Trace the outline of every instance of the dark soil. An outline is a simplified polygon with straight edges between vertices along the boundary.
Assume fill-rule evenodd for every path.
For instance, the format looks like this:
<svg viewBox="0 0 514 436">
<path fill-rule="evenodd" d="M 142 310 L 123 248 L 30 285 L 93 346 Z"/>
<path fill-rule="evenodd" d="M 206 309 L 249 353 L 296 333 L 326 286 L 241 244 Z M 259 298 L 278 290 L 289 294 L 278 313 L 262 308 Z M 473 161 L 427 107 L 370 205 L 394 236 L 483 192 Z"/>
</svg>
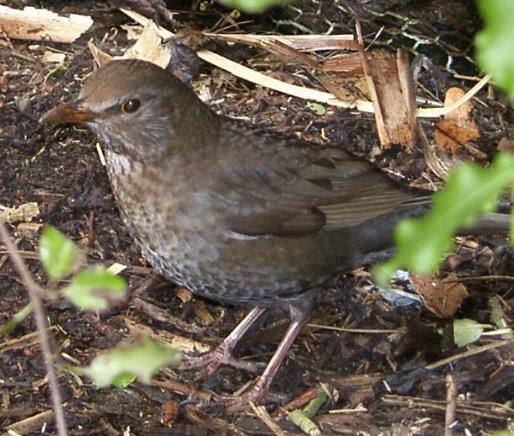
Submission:
<svg viewBox="0 0 514 436">
<path fill-rule="evenodd" d="M 298 397 L 326 382 L 334 395 L 314 419 L 324 434 L 444 434 L 447 373 L 455 377 L 458 393 L 473 406 L 457 410 L 455 433 L 481 434 L 506 427 L 514 415 L 512 407 L 513 370 L 503 363 L 512 361 L 512 349 L 495 349 L 428 371 L 425 365 L 462 352 L 451 343 L 451 320 L 440 320 L 418 304 L 397 309 L 368 286 L 368 272 L 358 271 L 345 277 L 327 295 L 327 302 L 314 313 L 312 323 L 363 329 L 406 329 L 408 333 L 382 334 L 342 332 L 307 327 L 294 345 L 264 404 L 282 428 L 293 434 L 301 431 L 286 419 L 281 405 L 295 399 L 303 407 Z M 85 45 L 89 39 L 114 54 L 130 45 L 121 30 L 116 38 L 100 42 L 109 29 L 131 20 L 100 1 L 39 2 L 35 1 L 11 2 L 94 16 L 96 27 L 71 45 L 0 39 L 0 206 L 13 207 L 36 201 L 41 212 L 34 222 L 54 225 L 84 248 L 89 263 L 111 264 L 117 262 L 130 266 L 123 274 L 133 290 L 151 273 L 119 218 L 104 169 L 99 162 L 95 137 L 83 127 L 43 128 L 37 121 L 45 111 L 77 94 L 84 79 L 93 69 L 93 60 Z M 165 371 L 155 378 L 162 384 L 144 385 L 138 381 L 123 390 L 112 388 L 96 389 L 90 381 L 62 369 L 58 380 L 64 396 L 67 425 L 71 434 L 194 434 L 274 434 L 250 409 L 231 416 L 224 413 L 222 406 L 201 404 L 194 392 L 187 395 L 178 387 L 170 388 L 172 380 L 212 395 L 233 393 L 253 377 L 239 370 L 223 367 L 207 379 L 198 373 Z M 248 309 L 222 306 L 180 291 L 171 283 L 165 282 L 152 286 L 142 297 L 170 313 L 169 322 L 155 321 L 129 302 L 100 315 L 80 312 L 65 301 L 46 301 L 46 309 L 57 348 L 55 356 L 59 363 L 87 365 L 95 355 L 130 337 L 128 325 L 149 326 L 158 334 L 164 331 L 216 345 L 245 314 Z M 315 141 L 330 141 L 372 159 L 406 180 L 416 180 L 426 169 L 421 150 L 410 154 L 400 149 L 376 153 L 377 134 L 372 117 L 350 111 L 331 111 L 321 117 L 305 109 L 305 102 L 247 84 L 219 70 L 203 65 L 200 78 L 211 90 L 213 108 L 231 115 L 244 116 L 255 122 Z M 31 316 L 8 337 L 0 337 L 0 388 L 2 392 L 1 429 L 52 408 L 40 346 L 24 337 L 36 330 Z M 512 255 L 509 249 L 495 250 L 505 243 L 503 237 L 463 239 L 454 257 L 462 274 L 477 276 L 491 273 L 512 274 Z M 488 323 L 491 297 L 500 297 L 508 321 L 514 315 L 512 285 L 502 279 L 467 283 L 470 296 L 456 316 Z M 271 313 L 238 347 L 239 354 L 266 363 L 284 331 L 283 313 Z M 30 300 L 0 245 L 0 324 L 9 319 Z M 483 135 L 475 145 L 489 156 L 510 126 L 496 127 L 505 107 L 484 95 L 476 115 Z M 38 231 L 9 226 L 31 272 L 43 286 L 48 282 L 37 259 Z M 436 66 L 425 83 L 437 97 L 457 81 Z M 222 12 L 191 17 L 179 14 L 177 22 L 203 28 L 215 22 Z M 43 64 L 40 57 L 49 48 L 67 53 L 65 69 Z M 19 433 L 28 434 L 53 434 L 55 430 L 52 418 Z M 249 33 L 271 23 L 262 18 L 239 31 Z M 242 60 L 261 54 L 242 47 L 236 55 Z M 442 328 L 442 337 L 433 332 L 435 327 Z M 284 74 L 289 70 L 285 67 L 272 74 Z"/>
</svg>

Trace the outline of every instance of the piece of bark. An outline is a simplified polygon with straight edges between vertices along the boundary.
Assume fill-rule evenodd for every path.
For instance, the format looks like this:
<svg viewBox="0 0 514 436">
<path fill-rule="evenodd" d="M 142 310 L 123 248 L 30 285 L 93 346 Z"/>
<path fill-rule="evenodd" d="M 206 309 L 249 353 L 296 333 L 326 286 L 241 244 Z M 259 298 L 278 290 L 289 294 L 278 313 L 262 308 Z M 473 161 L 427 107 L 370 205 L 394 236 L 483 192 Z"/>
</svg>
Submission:
<svg viewBox="0 0 514 436">
<path fill-rule="evenodd" d="M 22 10 L 12 8 L 0 5 L 0 28 L 8 37 L 13 39 L 34 40 L 43 40 L 62 43 L 72 43 L 91 27 L 93 20 L 90 16 L 72 14 L 68 17 L 64 17 L 45 9 L 38 9 L 31 7 L 26 7 Z"/>
<path fill-rule="evenodd" d="M 416 111 L 411 74 L 407 58 L 403 52 L 399 52 L 395 55 L 384 49 L 380 49 L 367 52 L 363 60 L 363 69 L 367 79 L 375 111 L 375 115 L 381 146 L 388 149 L 393 144 L 400 144 L 410 151 L 414 147 L 417 129 L 416 124 Z"/>
</svg>

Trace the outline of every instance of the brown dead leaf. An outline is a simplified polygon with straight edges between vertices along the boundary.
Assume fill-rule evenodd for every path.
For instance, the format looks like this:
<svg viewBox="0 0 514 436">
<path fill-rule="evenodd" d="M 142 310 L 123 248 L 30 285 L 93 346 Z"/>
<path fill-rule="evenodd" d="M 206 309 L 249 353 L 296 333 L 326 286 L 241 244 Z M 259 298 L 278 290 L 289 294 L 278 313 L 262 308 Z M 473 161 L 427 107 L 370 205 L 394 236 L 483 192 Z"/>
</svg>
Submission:
<svg viewBox="0 0 514 436">
<path fill-rule="evenodd" d="M 449 149 L 453 152 L 458 151 L 463 144 L 479 137 L 479 133 L 478 128 L 474 122 L 464 125 L 460 125 L 452 120 L 443 120 L 436 124 L 436 129 L 434 134 L 438 146 L 444 149 Z"/>
<path fill-rule="evenodd" d="M 514 153 L 514 141 L 505 137 L 499 141 L 497 148 L 500 152 Z"/>
<path fill-rule="evenodd" d="M 458 150 L 467 142 L 475 139 L 479 137 L 479 132 L 478 127 L 472 117 L 472 113 L 473 107 L 471 101 L 468 100 L 458 108 L 447 114 L 444 118 L 436 124 L 435 139 L 439 147 L 445 149 L 449 149 L 453 152 Z M 456 87 L 452 87 L 447 91 L 444 103 L 445 107 L 450 106 L 465 95 L 465 91 Z"/>
<path fill-rule="evenodd" d="M 179 412 L 179 403 L 172 400 L 170 400 L 165 402 L 162 406 L 161 410 L 162 414 L 162 423 L 168 427 L 172 427 L 176 422 Z"/>
<path fill-rule="evenodd" d="M 448 275 L 444 280 L 434 275 L 423 275 L 411 274 L 411 280 L 416 291 L 420 296 L 426 308 L 440 318 L 447 318 L 453 316 L 460 307 L 462 303 L 469 295 L 463 283 L 455 282 L 457 275 L 453 274 Z"/>
<path fill-rule="evenodd" d="M 0 92 L 5 94 L 6 93 L 8 92 L 9 86 L 9 78 L 8 78 L 4 76 L 0 76 Z"/>
<path fill-rule="evenodd" d="M 192 296 L 192 293 L 187 288 L 181 287 L 176 290 L 176 294 L 179 299 L 184 303 L 186 303 L 191 300 Z"/>
</svg>

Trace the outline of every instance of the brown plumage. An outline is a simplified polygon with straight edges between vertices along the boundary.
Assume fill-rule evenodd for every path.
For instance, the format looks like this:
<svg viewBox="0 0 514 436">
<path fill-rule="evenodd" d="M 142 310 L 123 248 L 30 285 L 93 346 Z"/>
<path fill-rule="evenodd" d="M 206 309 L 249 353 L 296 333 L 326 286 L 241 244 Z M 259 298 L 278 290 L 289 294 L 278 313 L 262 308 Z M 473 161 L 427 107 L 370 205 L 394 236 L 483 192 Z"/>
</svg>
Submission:
<svg viewBox="0 0 514 436">
<path fill-rule="evenodd" d="M 99 135 L 105 144 L 108 173 L 122 218 L 147 259 L 161 274 L 196 293 L 214 300 L 235 304 L 246 303 L 256 307 L 235 333 L 228 338 L 218 350 L 217 359 L 231 361 L 230 352 L 239 338 L 267 307 L 280 306 L 289 310 L 292 321 L 289 331 L 256 387 L 238 402 L 261 399 L 292 341 L 306 321 L 311 305 L 323 283 L 340 273 L 361 265 L 377 252 L 391 247 L 393 226 L 403 217 L 422 214 L 426 209 L 427 198 L 401 189 L 374 166 L 335 147 L 321 146 L 282 136 L 215 114 L 177 79 L 158 67 L 142 61 L 125 60 L 112 62 L 95 73 L 88 79 L 76 100 L 49 112 L 42 119 L 48 122 L 83 122 Z M 194 360 L 191 366 L 216 360 L 212 357 Z"/>
</svg>

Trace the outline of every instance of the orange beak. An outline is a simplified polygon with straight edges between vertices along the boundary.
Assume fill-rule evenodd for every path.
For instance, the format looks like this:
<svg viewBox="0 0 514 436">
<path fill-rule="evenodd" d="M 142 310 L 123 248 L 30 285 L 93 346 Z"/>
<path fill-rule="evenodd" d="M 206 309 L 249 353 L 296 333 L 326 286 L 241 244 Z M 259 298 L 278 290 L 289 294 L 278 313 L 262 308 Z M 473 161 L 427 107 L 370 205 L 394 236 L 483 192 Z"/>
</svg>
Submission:
<svg viewBox="0 0 514 436">
<path fill-rule="evenodd" d="M 89 111 L 84 110 L 77 108 L 75 104 L 71 103 L 65 103 L 43 114 L 39 121 L 41 123 L 54 124 L 58 124 L 71 123 L 73 124 L 91 121 L 96 118 L 96 114 Z"/>
</svg>

